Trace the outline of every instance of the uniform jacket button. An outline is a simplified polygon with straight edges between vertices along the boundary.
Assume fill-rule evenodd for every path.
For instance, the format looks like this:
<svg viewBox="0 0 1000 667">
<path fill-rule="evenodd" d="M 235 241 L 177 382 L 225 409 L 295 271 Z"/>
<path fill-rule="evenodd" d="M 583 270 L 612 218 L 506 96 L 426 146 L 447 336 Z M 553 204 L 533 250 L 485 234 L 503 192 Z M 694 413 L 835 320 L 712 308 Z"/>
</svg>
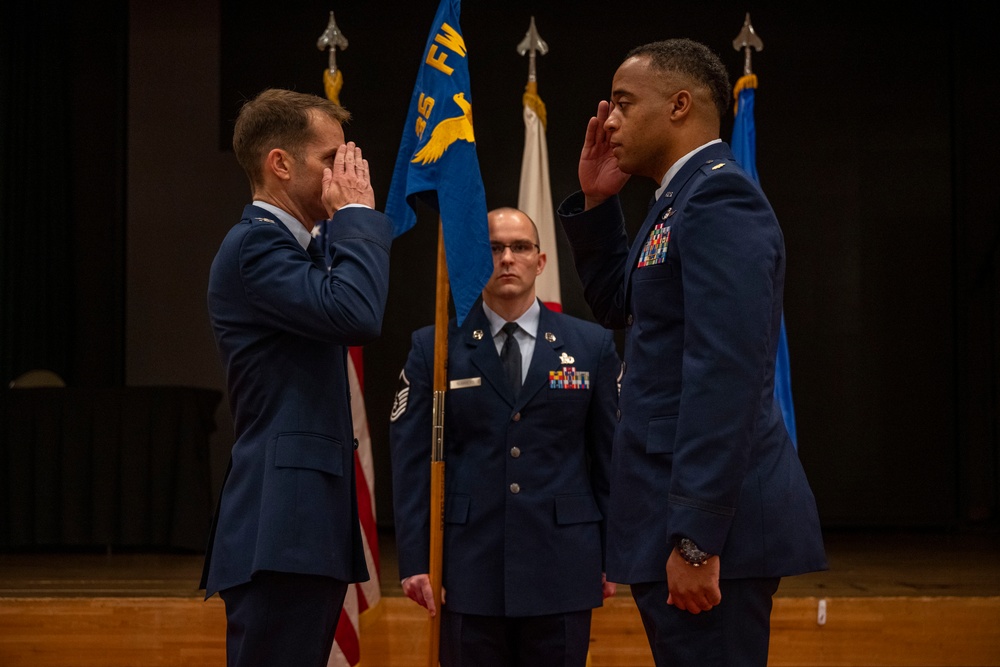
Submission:
<svg viewBox="0 0 1000 667">
<path fill-rule="evenodd" d="M 521 453 L 520 449 L 516 446 L 515 446 L 510 449 L 510 454 L 513 458 L 517 458 L 519 457 Z"/>
<path fill-rule="evenodd" d="M 518 494 L 520 491 L 520 487 L 518 483 L 512 483 L 509 488 L 512 494 Z"/>
</svg>

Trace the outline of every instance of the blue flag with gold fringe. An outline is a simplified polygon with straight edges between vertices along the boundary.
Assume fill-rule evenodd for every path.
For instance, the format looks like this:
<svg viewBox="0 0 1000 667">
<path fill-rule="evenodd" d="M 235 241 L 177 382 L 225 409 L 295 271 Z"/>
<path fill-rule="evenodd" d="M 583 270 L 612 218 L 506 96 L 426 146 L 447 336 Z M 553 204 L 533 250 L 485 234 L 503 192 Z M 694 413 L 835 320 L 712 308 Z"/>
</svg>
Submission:
<svg viewBox="0 0 1000 667">
<path fill-rule="evenodd" d="M 734 89 L 734 96 L 736 100 L 736 112 L 731 147 L 735 158 L 742 168 L 759 184 L 759 178 L 756 167 L 756 135 L 754 113 L 755 90 L 757 86 L 757 77 L 753 73 L 739 78 Z M 797 436 L 791 386 L 789 355 L 784 317 L 782 313 L 775 367 L 775 396 L 779 404 L 786 427 L 793 444 L 797 446 Z"/>
<path fill-rule="evenodd" d="M 463 320 L 493 273 L 492 253 L 490 249 L 485 194 L 476 150 L 472 119 L 472 100 L 466 47 L 459 23 L 461 0 L 441 0 L 423 54 L 395 166 L 385 211 L 394 222 L 394 237 L 411 229 L 416 222 L 415 204 L 418 198 L 439 212 L 442 224 L 450 285 L 459 325 Z"/>
</svg>

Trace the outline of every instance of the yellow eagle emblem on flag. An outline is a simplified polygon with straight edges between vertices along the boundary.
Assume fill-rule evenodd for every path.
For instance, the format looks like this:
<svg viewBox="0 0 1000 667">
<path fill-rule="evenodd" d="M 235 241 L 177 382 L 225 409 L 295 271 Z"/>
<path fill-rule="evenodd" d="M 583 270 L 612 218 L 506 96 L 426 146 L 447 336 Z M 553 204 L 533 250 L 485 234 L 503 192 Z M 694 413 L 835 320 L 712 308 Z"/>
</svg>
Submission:
<svg viewBox="0 0 1000 667">
<path fill-rule="evenodd" d="M 432 132 L 431 137 L 425 146 L 416 152 L 411 162 L 415 163 L 426 164 L 437 161 L 453 142 L 463 140 L 471 143 L 475 143 L 472 119 L 472 105 L 465 100 L 464 91 L 453 95 L 453 99 L 463 112 L 463 115 L 445 119 L 439 122 Z"/>
</svg>

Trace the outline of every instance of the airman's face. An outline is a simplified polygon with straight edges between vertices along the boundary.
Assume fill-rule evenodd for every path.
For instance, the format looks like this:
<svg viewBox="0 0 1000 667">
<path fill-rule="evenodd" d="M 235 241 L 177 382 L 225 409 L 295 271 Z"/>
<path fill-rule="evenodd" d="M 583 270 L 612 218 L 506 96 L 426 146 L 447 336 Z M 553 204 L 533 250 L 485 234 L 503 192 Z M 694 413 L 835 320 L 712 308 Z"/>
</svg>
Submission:
<svg viewBox="0 0 1000 667">
<path fill-rule="evenodd" d="M 500 300 L 515 300 L 529 295 L 533 298 L 535 280 L 545 267 L 546 255 L 539 251 L 534 227 L 529 219 L 520 212 L 505 209 L 491 212 L 489 216 L 490 243 L 494 248 L 493 256 L 494 272 L 484 290 L 485 296 Z"/>
</svg>

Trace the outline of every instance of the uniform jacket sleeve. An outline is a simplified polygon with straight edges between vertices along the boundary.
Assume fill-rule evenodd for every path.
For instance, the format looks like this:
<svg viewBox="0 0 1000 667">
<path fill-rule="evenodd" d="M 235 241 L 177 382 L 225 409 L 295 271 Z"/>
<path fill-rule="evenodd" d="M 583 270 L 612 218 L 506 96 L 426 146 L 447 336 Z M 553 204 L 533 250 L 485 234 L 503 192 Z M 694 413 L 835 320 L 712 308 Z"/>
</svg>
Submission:
<svg viewBox="0 0 1000 667">
<path fill-rule="evenodd" d="M 583 196 L 580 191 L 566 198 L 559 208 L 558 213 L 571 244 L 575 264 L 584 287 L 585 298 L 598 322 L 607 328 L 625 328 L 625 300 L 623 276 L 629 248 L 620 201 L 616 195 L 589 211 L 583 211 Z"/>
<path fill-rule="evenodd" d="M 591 467 L 591 481 L 597 503 L 604 519 L 601 523 L 601 545 L 602 559 L 607 557 L 607 521 L 609 505 L 612 448 L 616 419 L 616 413 L 618 401 L 617 379 L 620 368 L 620 361 L 614 345 L 613 334 L 606 330 L 602 343 L 601 357 L 597 380 L 594 386 L 594 396 L 587 418 L 586 438 Z"/>
<path fill-rule="evenodd" d="M 784 260 L 781 233 L 769 204 L 753 183 L 734 169 L 697 174 L 683 209 L 684 222 L 676 227 L 683 288 L 684 325 L 681 393 L 669 501 L 670 541 L 680 536 L 692 537 L 701 548 L 714 554 L 722 551 L 750 465 L 765 385 L 773 364 L 775 307 L 781 303 L 776 282 Z"/>
<path fill-rule="evenodd" d="M 311 338 L 343 345 L 362 345 L 375 339 L 380 333 L 388 287 L 388 257 L 391 240 L 391 222 L 380 212 L 359 208 L 349 208 L 336 212 L 330 227 L 332 262 L 329 272 L 311 261 L 303 261 L 303 250 L 294 237 L 278 224 L 254 224 L 244 237 L 239 249 L 240 276 L 248 300 L 263 318 L 260 322 L 261 327 L 288 331 Z"/>
<path fill-rule="evenodd" d="M 412 336 L 412 346 L 400 378 L 390 423 L 390 441 L 393 484 L 394 517 L 400 578 L 429 572 L 429 513 L 433 386 L 433 328 L 416 331 Z"/>
</svg>

